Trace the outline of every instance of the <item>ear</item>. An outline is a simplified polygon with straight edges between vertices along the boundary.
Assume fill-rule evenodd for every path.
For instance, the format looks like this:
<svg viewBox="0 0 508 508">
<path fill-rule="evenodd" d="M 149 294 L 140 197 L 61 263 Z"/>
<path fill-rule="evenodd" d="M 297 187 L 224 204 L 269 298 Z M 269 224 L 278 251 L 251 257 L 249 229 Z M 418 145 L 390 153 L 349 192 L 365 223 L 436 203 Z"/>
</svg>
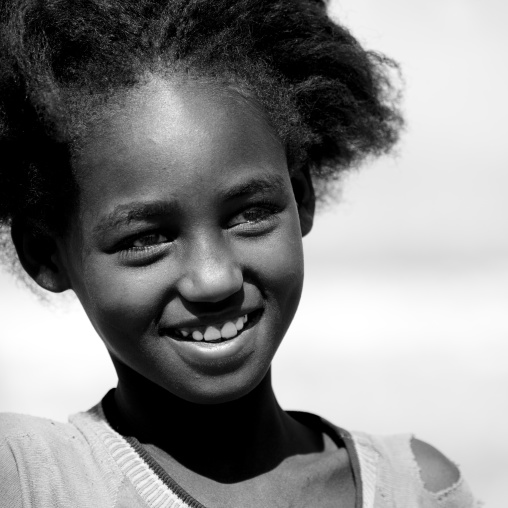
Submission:
<svg viewBox="0 0 508 508">
<path fill-rule="evenodd" d="M 37 233 L 25 223 L 14 221 L 11 228 L 11 236 L 19 258 L 22 265 L 25 270 L 38 285 L 47 290 L 57 293 L 65 291 L 71 287 L 69 281 L 66 271 L 62 262 L 62 256 L 54 236 Z"/>
<path fill-rule="evenodd" d="M 297 203 L 301 229 L 303 237 L 308 234 L 312 228 L 315 209 L 315 195 L 309 169 L 307 167 L 296 170 L 291 176 L 291 181 L 295 198 Z"/>
</svg>

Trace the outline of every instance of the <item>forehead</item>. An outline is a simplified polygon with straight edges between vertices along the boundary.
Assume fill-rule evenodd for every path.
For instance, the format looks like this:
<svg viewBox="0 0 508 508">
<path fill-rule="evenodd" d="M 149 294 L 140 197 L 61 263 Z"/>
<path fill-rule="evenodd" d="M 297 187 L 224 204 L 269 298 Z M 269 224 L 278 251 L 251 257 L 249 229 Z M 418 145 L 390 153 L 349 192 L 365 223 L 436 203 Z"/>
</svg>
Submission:
<svg viewBox="0 0 508 508">
<path fill-rule="evenodd" d="M 76 160 L 78 176 L 100 168 L 115 172 L 115 166 L 139 158 L 141 163 L 146 157 L 155 158 L 172 150 L 175 163 L 180 158 L 195 158 L 206 157 L 209 163 L 213 163 L 215 158 L 228 159 L 228 148 L 232 157 L 244 156 L 247 164 L 254 151 L 259 156 L 276 157 L 285 164 L 285 153 L 282 144 L 261 108 L 254 100 L 247 98 L 234 89 L 208 82 L 184 80 L 171 82 L 153 77 L 145 86 L 127 93 L 102 119 L 92 126 Z M 244 151 L 238 155 L 238 150 Z"/>
<path fill-rule="evenodd" d="M 196 82 L 184 83 L 172 83 L 154 80 L 142 88 L 132 92 L 99 123 L 91 131 L 75 159 L 75 171 L 79 188 L 79 215 L 89 226 L 117 208 L 128 207 L 133 203 L 178 202 L 191 210 L 194 203 L 200 209 L 228 194 L 228 188 L 250 186 L 255 179 L 274 182 L 283 181 L 285 186 L 290 184 L 284 148 L 260 109 L 252 102 L 233 90 L 220 89 L 216 86 Z"/>
</svg>

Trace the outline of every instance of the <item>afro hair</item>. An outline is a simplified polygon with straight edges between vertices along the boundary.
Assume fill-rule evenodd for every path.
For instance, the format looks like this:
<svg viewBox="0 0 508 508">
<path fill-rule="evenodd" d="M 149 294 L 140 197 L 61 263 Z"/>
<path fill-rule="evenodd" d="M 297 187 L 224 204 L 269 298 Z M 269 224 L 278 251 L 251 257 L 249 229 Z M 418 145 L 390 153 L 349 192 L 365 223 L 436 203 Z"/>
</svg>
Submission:
<svg viewBox="0 0 508 508">
<path fill-rule="evenodd" d="M 184 76 L 209 79 L 237 88 L 260 104 L 285 146 L 289 165 L 308 168 L 318 189 L 322 189 L 345 170 L 357 165 L 368 156 L 387 152 L 397 140 L 402 121 L 397 105 L 398 94 L 390 79 L 395 63 L 381 54 L 364 50 L 348 30 L 328 18 L 325 2 L 320 0 L 58 0 L 0 0 L 0 224 L 6 232 L 15 221 L 26 223 L 41 233 L 64 231 L 78 192 L 72 172 L 72 156 L 87 124 L 108 108 L 120 93 L 142 84 L 147 75 Z"/>
</svg>

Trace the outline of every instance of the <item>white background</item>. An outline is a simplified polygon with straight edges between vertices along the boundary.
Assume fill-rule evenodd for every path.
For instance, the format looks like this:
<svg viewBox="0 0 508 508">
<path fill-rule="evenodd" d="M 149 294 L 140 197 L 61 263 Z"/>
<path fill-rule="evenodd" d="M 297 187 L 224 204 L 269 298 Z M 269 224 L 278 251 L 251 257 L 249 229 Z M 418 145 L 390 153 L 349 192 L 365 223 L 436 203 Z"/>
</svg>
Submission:
<svg viewBox="0 0 508 508">
<path fill-rule="evenodd" d="M 301 308 L 274 363 L 275 387 L 283 407 L 317 412 L 344 427 L 378 433 L 413 432 L 436 446 L 461 465 L 476 494 L 492 508 L 505 508 L 508 497 L 508 316 L 508 189 L 506 119 L 508 115 L 507 4 L 501 0 L 429 0 L 422 2 L 395 0 L 344 0 L 331 2 L 331 13 L 341 19 L 367 47 L 385 52 L 401 63 L 406 83 L 405 111 L 409 125 L 396 157 L 375 162 L 345 179 L 338 204 L 319 215 L 314 231 L 305 239 L 307 275 Z M 68 414 L 94 405 L 116 381 L 107 353 L 76 303 L 58 297 L 53 305 L 43 305 L 8 274 L 0 274 L 0 411 L 16 411 L 64 420 Z"/>
</svg>

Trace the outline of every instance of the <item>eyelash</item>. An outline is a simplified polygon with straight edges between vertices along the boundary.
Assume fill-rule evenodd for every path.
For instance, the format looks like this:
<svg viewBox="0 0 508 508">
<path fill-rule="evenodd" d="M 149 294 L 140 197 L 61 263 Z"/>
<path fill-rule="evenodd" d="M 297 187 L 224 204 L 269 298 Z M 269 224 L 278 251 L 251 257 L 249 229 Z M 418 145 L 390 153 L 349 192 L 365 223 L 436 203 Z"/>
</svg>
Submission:
<svg viewBox="0 0 508 508">
<path fill-rule="evenodd" d="M 255 225 L 273 219 L 275 215 L 281 211 L 280 207 L 271 202 L 266 202 L 262 201 L 251 205 L 246 208 L 240 213 L 236 214 L 235 219 L 229 222 L 234 222 L 239 216 L 244 215 L 248 213 L 255 213 L 256 217 L 251 220 L 246 220 L 242 222 L 233 223 L 229 228 L 236 227 L 249 227 L 249 225 Z"/>
<path fill-rule="evenodd" d="M 154 254 L 171 242 L 168 236 L 160 232 L 150 232 L 128 239 L 121 244 L 118 249 L 120 255 L 125 257 L 140 256 L 150 254 Z M 138 246 L 134 245 L 135 242 L 152 238 L 159 238 L 164 238 L 164 241 L 160 241 L 146 245 Z"/>
</svg>

